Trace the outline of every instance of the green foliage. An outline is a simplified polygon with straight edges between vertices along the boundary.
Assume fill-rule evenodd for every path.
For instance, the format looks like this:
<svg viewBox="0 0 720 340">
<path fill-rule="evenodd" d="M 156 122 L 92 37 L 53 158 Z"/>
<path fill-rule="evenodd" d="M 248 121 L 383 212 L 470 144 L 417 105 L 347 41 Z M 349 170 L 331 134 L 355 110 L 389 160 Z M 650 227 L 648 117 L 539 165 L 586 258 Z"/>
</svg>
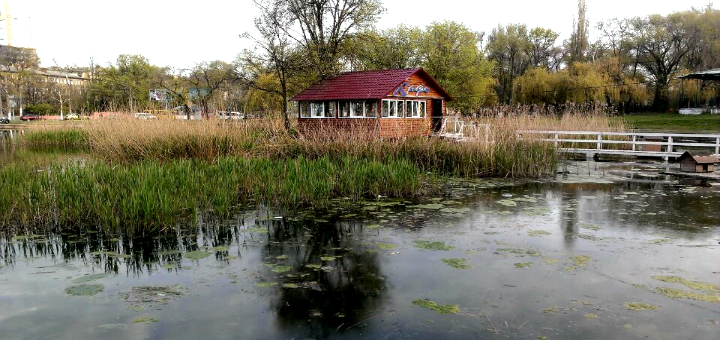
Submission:
<svg viewBox="0 0 720 340">
<path fill-rule="evenodd" d="M 120 55 L 117 59 L 116 64 L 105 67 L 98 70 L 97 81 L 92 84 L 88 93 L 89 99 L 92 102 L 99 108 L 111 110 L 123 109 L 133 111 L 142 110 L 149 104 L 149 91 L 154 80 L 158 79 L 161 71 L 158 67 L 151 65 L 145 57 L 138 55 Z"/>
<path fill-rule="evenodd" d="M 666 131 L 672 131 L 682 133 L 690 133 L 709 132 L 717 133 L 720 129 L 720 115 L 713 115 L 709 114 L 697 115 L 663 114 L 635 114 L 616 117 L 615 119 L 624 121 L 635 129 Z"/>
<path fill-rule="evenodd" d="M 494 98 L 491 94 L 491 87 L 494 83 L 492 76 L 494 64 L 483 57 L 482 53 L 478 47 L 481 39 L 480 35 L 462 24 L 454 22 L 436 22 L 427 27 L 422 44 L 422 50 L 425 56 L 423 67 L 447 91 L 456 97 L 449 105 L 463 112 L 471 112 L 477 110 L 483 105 L 492 103 Z"/>
<path fill-rule="evenodd" d="M 34 150 L 50 150 L 57 149 L 67 151 L 83 151 L 89 149 L 89 138 L 87 132 L 79 129 L 62 129 L 58 130 L 32 130 L 23 135 L 21 139 L 22 144 Z"/>
<path fill-rule="evenodd" d="M 48 115 L 52 113 L 55 109 L 52 105 L 45 103 L 42 103 L 38 104 L 32 104 L 25 106 L 24 111 L 25 113 L 36 114 L 42 116 Z"/>
</svg>

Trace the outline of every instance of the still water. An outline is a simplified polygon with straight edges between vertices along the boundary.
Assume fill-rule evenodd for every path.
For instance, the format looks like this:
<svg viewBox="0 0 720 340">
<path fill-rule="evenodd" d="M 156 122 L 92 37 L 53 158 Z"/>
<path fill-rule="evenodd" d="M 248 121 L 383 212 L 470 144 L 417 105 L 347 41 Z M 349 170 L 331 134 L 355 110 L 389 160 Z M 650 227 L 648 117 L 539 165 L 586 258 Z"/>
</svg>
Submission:
<svg viewBox="0 0 720 340">
<path fill-rule="evenodd" d="M 25 232 L 0 238 L 0 339 L 145 339 L 446 339 L 520 338 L 525 339 L 716 339 L 720 331 L 720 186 L 691 181 L 687 183 L 657 175 L 656 169 L 632 165 L 617 165 L 580 162 L 563 167 L 569 172 L 547 182 L 514 182 L 507 180 L 453 181 L 446 191 L 416 202 L 386 200 L 358 203 L 357 209 L 288 213 L 248 210 L 225 222 L 201 221 L 161 237 L 126 237 L 98 232 L 51 234 Z"/>
</svg>

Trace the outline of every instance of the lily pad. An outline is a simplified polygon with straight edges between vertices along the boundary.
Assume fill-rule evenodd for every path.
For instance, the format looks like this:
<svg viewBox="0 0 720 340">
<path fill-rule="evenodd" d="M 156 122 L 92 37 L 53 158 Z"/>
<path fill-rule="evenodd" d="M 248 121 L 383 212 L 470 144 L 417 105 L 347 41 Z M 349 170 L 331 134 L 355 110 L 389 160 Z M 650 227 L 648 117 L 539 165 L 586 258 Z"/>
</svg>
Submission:
<svg viewBox="0 0 720 340">
<path fill-rule="evenodd" d="M 711 293 L 720 292 L 720 285 L 705 282 L 697 281 L 693 281 L 687 280 L 681 277 L 675 276 L 652 276 L 653 279 L 665 282 L 672 283 L 678 283 L 683 285 L 691 289 L 703 291 Z"/>
<path fill-rule="evenodd" d="M 514 201 L 508 199 L 504 199 L 496 202 L 497 203 L 504 206 L 513 207 L 517 206 L 517 203 Z"/>
<path fill-rule="evenodd" d="M 322 256 L 319 258 L 323 261 L 334 261 L 336 257 L 334 256 Z"/>
<path fill-rule="evenodd" d="M 700 294 L 694 292 L 690 292 L 678 289 L 663 287 L 658 287 L 657 290 L 660 293 L 668 297 L 676 299 L 689 299 L 693 300 L 720 303 L 720 295 Z"/>
<path fill-rule="evenodd" d="M 72 280 L 73 283 L 83 283 L 98 280 L 106 277 L 110 275 L 111 274 L 104 273 L 100 274 L 95 274 L 83 276 Z"/>
<path fill-rule="evenodd" d="M 196 260 L 205 258 L 211 255 L 211 253 L 210 252 L 202 251 L 194 251 L 186 253 L 185 252 L 185 256 L 186 258 Z"/>
<path fill-rule="evenodd" d="M 378 243 L 377 246 L 379 249 L 386 250 L 391 250 L 396 248 L 397 247 L 395 244 L 389 243 Z"/>
<path fill-rule="evenodd" d="M 160 321 L 156 318 L 148 317 L 138 317 L 140 318 L 136 318 L 131 321 L 133 323 L 156 323 Z"/>
<path fill-rule="evenodd" d="M 459 305 L 440 305 L 428 299 L 421 299 L 411 302 L 415 305 L 428 309 L 432 310 L 440 314 L 457 314 L 460 310 Z"/>
<path fill-rule="evenodd" d="M 625 304 L 626 309 L 631 310 L 637 311 L 648 310 L 654 310 L 658 308 L 658 307 L 653 305 L 644 303 L 636 302 L 630 302 Z"/>
<path fill-rule="evenodd" d="M 68 295 L 77 296 L 92 296 L 104 290 L 104 286 L 100 284 L 81 284 L 79 285 L 71 286 L 65 289 L 65 291 Z"/>
<path fill-rule="evenodd" d="M 422 249 L 440 251 L 440 250 L 444 251 L 448 251 L 455 248 L 452 246 L 446 245 L 444 242 L 440 241 L 424 241 L 420 240 L 422 241 L 415 241 L 415 246 Z"/>
<path fill-rule="evenodd" d="M 292 283 L 286 283 L 282 285 L 283 288 L 294 289 L 300 288 L 299 287 L 299 285 Z"/>
<path fill-rule="evenodd" d="M 292 266 L 279 265 L 275 265 L 272 270 L 273 272 L 278 273 L 283 273 L 288 272 L 292 270 Z"/>
<path fill-rule="evenodd" d="M 308 268 L 316 270 L 319 270 L 322 266 L 318 264 L 306 264 L 305 267 Z"/>
<path fill-rule="evenodd" d="M 465 270 L 473 268 L 472 267 L 472 266 L 468 264 L 468 259 L 462 258 L 445 258 L 447 259 L 442 259 L 443 262 L 448 265 L 457 269 Z"/>
</svg>

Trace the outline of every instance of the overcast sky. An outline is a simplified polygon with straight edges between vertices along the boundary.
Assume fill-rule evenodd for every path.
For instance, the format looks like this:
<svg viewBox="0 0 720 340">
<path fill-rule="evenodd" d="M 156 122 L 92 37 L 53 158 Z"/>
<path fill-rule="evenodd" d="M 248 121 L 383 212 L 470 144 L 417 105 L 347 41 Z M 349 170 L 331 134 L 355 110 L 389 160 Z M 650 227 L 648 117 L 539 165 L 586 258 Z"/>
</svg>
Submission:
<svg viewBox="0 0 720 340">
<path fill-rule="evenodd" d="M 253 32 L 253 19 L 256 13 L 251 0 L 228 1 L 216 0 L 154 0 L 4 0 L 10 3 L 11 15 L 16 17 L 14 28 L 14 45 L 24 45 L 36 47 L 43 66 L 64 65 L 88 65 L 92 56 L 96 63 L 104 64 L 114 61 L 119 54 L 128 53 L 145 55 L 153 64 L 186 67 L 201 61 L 217 60 L 232 61 L 241 50 L 250 46 L 250 42 L 238 37 L 242 32 Z M 539 1 L 535 0 L 466 1 L 452 0 L 416 0 L 410 1 L 384 0 L 386 11 L 376 25 L 380 28 L 390 28 L 402 23 L 410 25 L 424 26 L 434 21 L 452 20 L 464 23 L 475 30 L 488 32 L 499 24 L 524 23 L 530 27 L 541 26 L 560 32 L 562 38 L 566 38 L 572 29 L 573 18 L 577 12 L 576 0 Z M 663 14 L 706 6 L 709 0 L 687 0 L 683 1 L 657 0 L 587 0 L 588 16 L 592 26 L 598 21 L 615 17 L 645 16 L 656 13 Z"/>
</svg>

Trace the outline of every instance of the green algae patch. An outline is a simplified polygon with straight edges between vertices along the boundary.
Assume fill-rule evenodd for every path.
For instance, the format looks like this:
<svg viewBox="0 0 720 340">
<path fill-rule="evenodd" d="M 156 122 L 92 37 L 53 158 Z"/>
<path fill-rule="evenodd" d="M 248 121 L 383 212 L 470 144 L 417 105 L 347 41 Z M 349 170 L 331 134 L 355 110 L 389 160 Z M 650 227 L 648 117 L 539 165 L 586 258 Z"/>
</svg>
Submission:
<svg viewBox="0 0 720 340">
<path fill-rule="evenodd" d="M 589 264 L 590 260 L 590 257 L 588 256 L 582 255 L 580 256 L 572 256 L 571 258 L 573 261 L 574 266 L 579 267 L 583 267 Z"/>
<path fill-rule="evenodd" d="M 456 314 L 461 311 L 458 305 L 439 305 L 433 301 L 426 299 L 420 299 L 412 302 L 413 304 L 423 308 L 429 309 L 434 311 L 440 314 Z"/>
<path fill-rule="evenodd" d="M 517 203 L 514 201 L 508 199 L 504 199 L 496 202 L 497 203 L 504 206 L 513 207 L 517 206 Z"/>
<path fill-rule="evenodd" d="M 545 259 L 544 262 L 546 264 L 551 265 L 555 264 L 559 262 L 559 260 L 557 259 L 547 258 L 549 259 Z"/>
<path fill-rule="evenodd" d="M 377 246 L 379 249 L 384 250 L 391 250 L 396 248 L 397 247 L 395 244 L 389 243 L 378 243 Z"/>
<path fill-rule="evenodd" d="M 707 302 L 720 303 L 720 295 L 700 294 L 694 292 L 690 292 L 678 289 L 663 287 L 658 287 L 657 291 L 661 294 L 674 299 L 688 299 Z"/>
<path fill-rule="evenodd" d="M 73 283 L 83 283 L 97 280 L 102 279 L 109 276 L 111 274 L 103 273 L 101 274 L 95 274 L 83 276 L 72 280 Z"/>
<path fill-rule="evenodd" d="M 78 285 L 71 286 L 66 288 L 65 291 L 68 295 L 77 296 L 92 296 L 104 290 L 104 286 L 99 284 L 82 284 Z"/>
<path fill-rule="evenodd" d="M 468 259 L 462 258 L 445 258 L 441 260 L 446 264 L 457 269 L 465 270 L 470 269 L 473 267 L 468 263 Z"/>
<path fill-rule="evenodd" d="M 240 230 L 241 232 L 254 233 L 266 233 L 269 231 L 265 228 L 261 228 L 257 227 L 255 228 L 249 228 Z"/>
<path fill-rule="evenodd" d="M 542 310 L 543 313 L 550 314 L 555 314 L 561 311 L 560 310 L 560 309 L 561 308 L 553 306 L 555 307 L 549 307 Z"/>
<path fill-rule="evenodd" d="M 318 264 L 306 264 L 305 267 L 311 269 L 315 270 L 319 270 L 322 266 Z"/>
<path fill-rule="evenodd" d="M 528 231 L 528 235 L 532 237 L 536 237 L 543 236 L 551 235 L 551 233 L 543 230 L 530 230 L 532 231 Z"/>
<path fill-rule="evenodd" d="M 133 323 L 147 323 L 145 324 L 152 323 L 156 323 L 160 321 L 156 318 L 144 316 L 145 317 L 140 317 L 136 318 L 131 321 Z"/>
<path fill-rule="evenodd" d="M 644 303 L 636 302 L 630 302 L 625 304 L 626 309 L 636 311 L 651 310 L 655 310 L 659 307 L 653 305 Z"/>
<path fill-rule="evenodd" d="M 205 258 L 211 255 L 211 253 L 210 252 L 202 251 L 194 251 L 186 253 L 185 252 L 185 257 L 189 259 L 197 260 Z"/>
<path fill-rule="evenodd" d="M 286 283 L 281 286 L 284 288 L 291 289 L 295 289 L 299 288 L 299 285 L 292 283 Z"/>
<path fill-rule="evenodd" d="M 683 285 L 689 288 L 694 290 L 698 290 L 707 292 L 712 293 L 720 292 L 720 286 L 710 283 L 703 282 L 697 281 L 693 281 L 687 280 L 681 277 L 675 276 L 653 276 L 650 278 L 657 280 L 670 283 L 678 283 Z"/>
<path fill-rule="evenodd" d="M 166 251 L 161 251 L 157 253 L 157 254 L 161 256 L 178 255 L 184 253 L 180 250 L 164 250 Z"/>
<path fill-rule="evenodd" d="M 581 227 L 579 228 L 586 229 L 596 231 L 598 231 L 602 229 L 602 228 L 596 225 L 592 224 L 584 224 L 579 226 Z"/>
<path fill-rule="evenodd" d="M 599 317 L 597 314 L 591 313 L 586 313 L 585 315 L 584 313 L 584 318 L 589 319 L 595 319 Z"/>
<path fill-rule="evenodd" d="M 516 248 L 498 248 L 494 253 L 494 254 L 503 255 L 507 255 L 511 254 L 516 256 L 517 257 L 526 257 L 524 256 L 538 257 L 543 256 L 538 252 L 534 250 L 528 250 Z"/>
<path fill-rule="evenodd" d="M 165 269 L 170 270 L 176 269 L 179 267 L 175 264 L 167 264 L 160 266 Z"/>
<path fill-rule="evenodd" d="M 284 273 L 288 272 L 292 270 L 292 268 L 291 266 L 281 265 L 276 265 L 272 266 L 272 271 L 276 273 Z"/>
<path fill-rule="evenodd" d="M 228 252 L 229 248 L 226 246 L 218 246 L 210 248 L 211 251 L 220 252 Z"/>
<path fill-rule="evenodd" d="M 446 245 L 444 242 L 440 241 L 424 241 L 420 240 L 422 241 L 415 241 L 415 246 L 419 248 L 427 250 L 442 251 L 448 251 L 454 249 L 454 247 L 452 246 Z"/>
<path fill-rule="evenodd" d="M 432 204 L 427 204 L 410 206 L 410 208 L 424 209 L 433 210 L 439 210 L 445 207 L 444 206 L 443 204 L 435 203 L 430 203 Z"/>
<path fill-rule="evenodd" d="M 367 226 L 368 229 L 377 229 L 382 227 L 382 225 L 378 224 L 372 224 Z"/>
<path fill-rule="evenodd" d="M 266 288 L 273 287 L 278 285 L 278 282 L 260 282 L 255 285 L 255 286 L 261 288 Z"/>
<path fill-rule="evenodd" d="M 514 264 L 516 268 L 529 268 L 532 264 L 532 262 L 523 262 L 521 263 L 516 263 Z"/>
<path fill-rule="evenodd" d="M 326 262 L 333 261 L 337 258 L 334 256 L 322 256 L 319 258 L 323 261 L 328 261 Z"/>
<path fill-rule="evenodd" d="M 445 213 L 467 213 L 472 211 L 471 209 L 466 207 L 460 208 L 455 208 L 447 207 L 449 208 L 444 208 L 440 210 L 440 212 Z"/>
<path fill-rule="evenodd" d="M 670 238 L 663 238 L 661 239 L 655 239 L 648 241 L 648 243 L 653 244 L 664 244 L 672 242 L 672 239 Z"/>
</svg>

